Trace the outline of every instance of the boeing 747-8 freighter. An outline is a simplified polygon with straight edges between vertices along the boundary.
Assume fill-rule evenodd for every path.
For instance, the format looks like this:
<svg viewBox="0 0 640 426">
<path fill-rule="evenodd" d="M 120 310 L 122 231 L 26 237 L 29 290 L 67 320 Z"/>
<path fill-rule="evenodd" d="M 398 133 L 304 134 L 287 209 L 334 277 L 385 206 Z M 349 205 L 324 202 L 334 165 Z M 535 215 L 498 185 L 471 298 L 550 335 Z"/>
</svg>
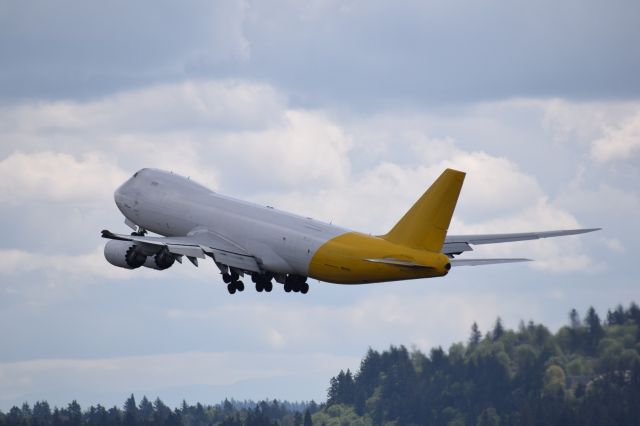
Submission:
<svg viewBox="0 0 640 426">
<path fill-rule="evenodd" d="M 598 229 L 584 229 L 508 234 L 473 235 L 446 235 L 465 176 L 463 172 L 447 169 L 440 176 L 395 226 L 385 235 L 373 236 L 285 212 L 220 195 L 189 179 L 170 172 L 143 168 L 114 192 L 115 203 L 126 218 L 125 223 L 135 231 L 130 235 L 117 234 L 104 230 L 102 236 L 110 240 L 105 247 L 105 257 L 113 265 L 129 269 L 144 267 L 160 270 L 167 269 L 185 257 L 197 267 L 199 259 L 211 258 L 220 270 L 230 294 L 245 290 L 241 277 L 250 276 L 258 292 L 273 290 L 273 280 L 284 285 L 285 292 L 309 292 L 308 278 L 339 284 L 363 284 L 444 276 L 455 266 L 519 262 L 529 260 L 519 258 L 485 259 L 457 259 L 458 255 L 471 250 L 473 245 L 509 242 L 587 233 Z M 160 236 L 147 236 L 148 231 Z"/>
</svg>

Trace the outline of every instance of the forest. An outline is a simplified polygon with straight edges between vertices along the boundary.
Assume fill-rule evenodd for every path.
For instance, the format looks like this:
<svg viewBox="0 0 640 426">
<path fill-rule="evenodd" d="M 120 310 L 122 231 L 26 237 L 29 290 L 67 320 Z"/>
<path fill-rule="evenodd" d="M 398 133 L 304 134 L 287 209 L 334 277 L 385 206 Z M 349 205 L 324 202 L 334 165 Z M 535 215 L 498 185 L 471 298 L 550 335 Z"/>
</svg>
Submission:
<svg viewBox="0 0 640 426">
<path fill-rule="evenodd" d="M 341 371 L 330 380 L 325 403 L 292 403 L 279 401 L 241 402 L 227 400 L 215 405 L 190 405 L 185 402 L 177 408 L 168 407 L 158 398 L 152 402 L 144 396 L 138 403 L 133 394 L 119 407 L 92 406 L 84 410 L 74 400 L 65 407 L 52 407 L 45 401 L 13 407 L 6 413 L 0 412 L 0 425 L 46 426 L 51 425 L 248 425 L 308 426 L 313 425 L 480 425 L 638 425 L 640 420 L 640 309 L 634 302 L 626 308 L 620 305 L 601 318 L 592 307 L 582 316 L 574 309 L 568 314 L 568 323 L 554 334 L 542 324 L 521 322 L 516 330 L 506 329 L 499 317 L 490 331 L 483 333 L 474 322 L 467 342 L 455 343 L 447 350 L 437 346 L 427 354 L 415 349 L 409 350 L 403 346 L 390 348 L 381 352 L 370 349 L 361 361 L 358 371 Z"/>
</svg>

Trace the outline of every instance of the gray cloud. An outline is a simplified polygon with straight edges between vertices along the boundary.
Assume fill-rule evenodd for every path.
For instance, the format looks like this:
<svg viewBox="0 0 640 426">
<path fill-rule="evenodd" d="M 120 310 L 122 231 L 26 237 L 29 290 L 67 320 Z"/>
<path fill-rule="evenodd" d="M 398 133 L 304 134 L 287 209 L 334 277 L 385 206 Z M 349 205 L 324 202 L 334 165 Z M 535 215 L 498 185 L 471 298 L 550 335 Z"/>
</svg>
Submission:
<svg viewBox="0 0 640 426">
<path fill-rule="evenodd" d="M 289 92 L 295 101 L 306 105 L 335 104 L 360 108 L 398 103 L 436 104 L 529 96 L 539 97 L 558 96 L 577 99 L 630 98 L 640 94 L 640 34 L 636 1 L 542 1 L 523 4 L 504 1 L 473 3 L 461 1 L 416 2 L 353 1 L 305 2 L 214 2 L 192 1 L 176 4 L 161 2 L 112 2 L 106 5 L 68 0 L 53 5 L 44 1 L 26 4 L 4 1 L 0 29 L 0 52 L 4 60 L 0 76 L 0 93 L 6 98 L 42 97 L 71 98 L 96 96 L 130 87 L 191 78 L 231 76 L 267 81 Z"/>
</svg>

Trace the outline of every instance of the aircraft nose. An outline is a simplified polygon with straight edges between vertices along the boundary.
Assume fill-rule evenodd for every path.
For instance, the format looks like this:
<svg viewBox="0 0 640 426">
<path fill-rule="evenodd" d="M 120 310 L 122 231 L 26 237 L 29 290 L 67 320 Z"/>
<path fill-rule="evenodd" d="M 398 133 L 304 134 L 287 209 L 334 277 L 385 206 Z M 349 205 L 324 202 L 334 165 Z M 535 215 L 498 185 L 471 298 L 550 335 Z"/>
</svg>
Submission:
<svg viewBox="0 0 640 426">
<path fill-rule="evenodd" d="M 116 189 L 114 193 L 114 200 L 117 206 L 120 210 L 124 212 L 126 208 L 130 208 L 132 201 L 132 196 L 131 191 L 129 187 L 128 182 L 126 182 Z"/>
</svg>

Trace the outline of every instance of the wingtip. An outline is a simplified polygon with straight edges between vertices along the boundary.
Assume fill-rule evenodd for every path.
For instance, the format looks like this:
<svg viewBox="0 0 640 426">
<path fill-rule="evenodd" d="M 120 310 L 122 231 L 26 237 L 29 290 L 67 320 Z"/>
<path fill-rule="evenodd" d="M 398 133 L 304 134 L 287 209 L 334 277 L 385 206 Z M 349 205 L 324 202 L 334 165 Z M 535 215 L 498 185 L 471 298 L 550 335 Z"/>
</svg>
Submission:
<svg viewBox="0 0 640 426">
<path fill-rule="evenodd" d="M 603 229 L 599 227 L 597 228 L 589 228 L 575 230 L 577 234 L 588 233 L 602 230 Z"/>
</svg>

